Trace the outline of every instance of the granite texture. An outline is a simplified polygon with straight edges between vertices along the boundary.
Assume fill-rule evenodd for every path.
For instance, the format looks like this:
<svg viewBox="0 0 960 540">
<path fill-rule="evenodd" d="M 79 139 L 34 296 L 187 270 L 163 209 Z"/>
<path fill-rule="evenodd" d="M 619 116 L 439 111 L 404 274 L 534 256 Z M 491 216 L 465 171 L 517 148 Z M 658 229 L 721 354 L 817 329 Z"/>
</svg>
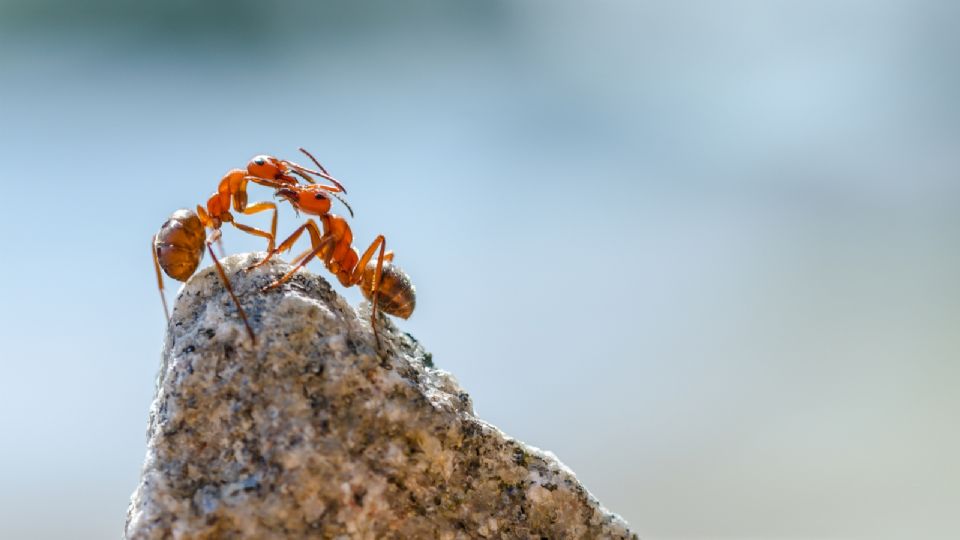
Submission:
<svg viewBox="0 0 960 540">
<path fill-rule="evenodd" d="M 263 255 L 236 255 L 222 261 L 258 336 L 252 344 L 213 268 L 200 271 L 185 285 L 177 300 L 165 342 L 155 399 L 150 410 L 145 465 L 128 511 L 125 534 L 129 539 L 432 538 L 636 538 L 622 519 L 603 508 L 554 455 L 516 441 L 474 415 L 470 398 L 449 373 L 434 368 L 431 355 L 410 336 L 399 332 L 388 318 L 382 318 L 384 351 L 377 353 L 370 326 L 368 305 L 357 312 L 320 277 L 304 270 L 280 289 L 260 294 L 260 289 L 290 268 L 285 262 L 272 263 L 247 274 L 241 270 Z"/>
</svg>

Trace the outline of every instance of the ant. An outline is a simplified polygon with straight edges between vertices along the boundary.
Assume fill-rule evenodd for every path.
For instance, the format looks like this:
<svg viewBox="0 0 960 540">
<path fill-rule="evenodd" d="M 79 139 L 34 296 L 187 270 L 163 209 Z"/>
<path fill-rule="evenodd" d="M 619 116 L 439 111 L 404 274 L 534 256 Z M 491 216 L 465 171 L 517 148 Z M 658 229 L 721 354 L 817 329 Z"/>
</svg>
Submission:
<svg viewBox="0 0 960 540">
<path fill-rule="evenodd" d="M 317 217 L 322 225 L 322 232 L 315 219 L 309 219 L 274 249 L 270 250 L 263 260 L 247 268 L 248 271 L 263 265 L 277 254 L 289 250 L 305 231 L 309 234 L 312 247 L 292 260 L 295 267 L 280 278 L 265 287 L 263 292 L 278 287 L 290 279 L 296 272 L 318 255 L 328 270 L 335 275 L 344 287 L 359 285 L 363 296 L 373 304 L 371 321 L 378 349 L 381 345 L 376 320 L 378 308 L 388 314 L 407 319 L 415 308 L 415 288 L 407 274 L 391 263 L 394 255 L 392 251 L 385 251 L 385 237 L 379 234 L 362 255 L 352 245 L 352 231 L 344 218 L 330 213 L 331 203 L 330 194 L 317 185 L 295 185 L 276 185 L 276 194 L 290 202 L 294 209 Z M 379 248 L 376 264 L 370 261 Z"/>
<path fill-rule="evenodd" d="M 221 228 L 224 223 L 229 223 L 244 232 L 268 239 L 268 251 L 274 250 L 277 222 L 277 205 L 272 202 L 259 202 L 248 205 L 247 189 L 248 181 L 275 188 L 281 186 L 298 185 L 298 180 L 293 173 L 309 182 L 312 188 L 330 193 L 346 204 L 336 193 L 347 192 L 306 149 L 299 149 L 318 165 L 319 171 L 306 168 L 290 161 L 264 155 L 257 155 L 249 161 L 246 170 L 232 169 L 220 181 L 216 192 L 207 200 L 206 208 L 197 204 L 195 212 L 184 209 L 174 212 L 153 238 L 151 249 L 161 298 L 168 323 L 170 318 L 165 296 L 161 267 L 168 276 L 179 281 L 185 281 L 194 274 L 203 255 L 204 244 L 210 253 L 220 276 L 237 307 L 252 341 L 256 342 L 253 331 L 221 265 L 210 245 L 221 240 Z M 247 215 L 273 210 L 270 232 L 236 222 L 230 211 L 231 205 L 234 211 Z M 315 174 L 332 182 L 332 186 L 317 184 L 310 174 Z M 205 232 L 206 228 L 214 229 L 208 238 Z"/>
</svg>

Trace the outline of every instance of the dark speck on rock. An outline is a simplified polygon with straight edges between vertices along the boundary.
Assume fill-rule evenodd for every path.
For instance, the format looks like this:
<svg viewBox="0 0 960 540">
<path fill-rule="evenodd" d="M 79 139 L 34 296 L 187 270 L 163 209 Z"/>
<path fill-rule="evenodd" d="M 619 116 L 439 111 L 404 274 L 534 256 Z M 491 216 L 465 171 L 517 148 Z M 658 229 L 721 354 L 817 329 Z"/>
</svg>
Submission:
<svg viewBox="0 0 960 540">
<path fill-rule="evenodd" d="M 525 466 L 527 463 L 526 454 L 522 448 L 516 448 L 513 452 L 513 459 L 516 464 L 520 466 Z"/>
<path fill-rule="evenodd" d="M 433 357 L 432 353 L 428 352 L 424 354 L 423 359 L 423 363 L 426 367 L 430 368 L 434 368 Z"/>
</svg>

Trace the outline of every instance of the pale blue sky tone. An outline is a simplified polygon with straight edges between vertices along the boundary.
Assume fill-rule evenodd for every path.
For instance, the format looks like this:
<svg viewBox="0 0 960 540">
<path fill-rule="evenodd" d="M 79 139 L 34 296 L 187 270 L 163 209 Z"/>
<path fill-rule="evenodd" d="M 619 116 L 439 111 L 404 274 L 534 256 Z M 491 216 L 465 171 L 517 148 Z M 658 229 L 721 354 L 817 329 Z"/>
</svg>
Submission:
<svg viewBox="0 0 960 540">
<path fill-rule="evenodd" d="M 82 4 L 0 0 L 0 172 L 9 263 L 0 266 L 0 434 L 0 538 L 117 538 L 144 454 L 144 435 L 164 326 L 147 243 L 172 210 L 205 201 L 223 173 L 261 152 L 295 158 L 297 146 L 310 147 L 349 189 L 358 244 L 382 233 L 418 287 L 417 313 L 399 326 L 415 335 L 473 396 L 478 413 L 510 434 L 556 453 L 609 508 L 623 515 L 646 539 L 955 538 L 960 536 L 960 427 L 960 340 L 960 214 L 959 7 L 948 1 L 525 2 L 327 4 L 210 3 L 166 2 L 135 8 L 116 0 Z M 224 242 L 229 252 L 262 249 L 262 243 L 227 229 Z M 286 211 L 280 229 L 290 230 L 299 222 Z"/>
</svg>

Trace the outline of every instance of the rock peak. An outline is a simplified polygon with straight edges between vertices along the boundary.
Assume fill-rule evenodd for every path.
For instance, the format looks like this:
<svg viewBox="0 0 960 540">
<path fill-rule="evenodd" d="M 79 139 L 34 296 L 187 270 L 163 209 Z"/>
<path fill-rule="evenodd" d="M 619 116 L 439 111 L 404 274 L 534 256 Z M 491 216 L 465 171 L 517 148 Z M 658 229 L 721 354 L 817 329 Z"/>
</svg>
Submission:
<svg viewBox="0 0 960 540">
<path fill-rule="evenodd" d="M 260 289 L 290 268 L 279 260 L 247 274 L 241 270 L 263 255 L 239 255 L 224 259 L 223 264 L 257 334 L 257 344 L 251 342 L 231 300 L 211 267 L 197 273 L 179 293 L 166 337 L 156 393 L 149 415 L 147 452 L 142 474 L 128 511 L 125 533 L 128 539 L 309 538 L 636 538 L 624 521 L 601 506 L 554 455 L 516 441 L 475 416 L 469 396 L 447 372 L 433 368 L 430 356 L 414 338 L 398 331 L 385 316 L 382 321 L 383 352 L 376 351 L 368 315 L 355 310 L 320 277 L 304 270 L 280 289 L 261 294 Z"/>
</svg>

